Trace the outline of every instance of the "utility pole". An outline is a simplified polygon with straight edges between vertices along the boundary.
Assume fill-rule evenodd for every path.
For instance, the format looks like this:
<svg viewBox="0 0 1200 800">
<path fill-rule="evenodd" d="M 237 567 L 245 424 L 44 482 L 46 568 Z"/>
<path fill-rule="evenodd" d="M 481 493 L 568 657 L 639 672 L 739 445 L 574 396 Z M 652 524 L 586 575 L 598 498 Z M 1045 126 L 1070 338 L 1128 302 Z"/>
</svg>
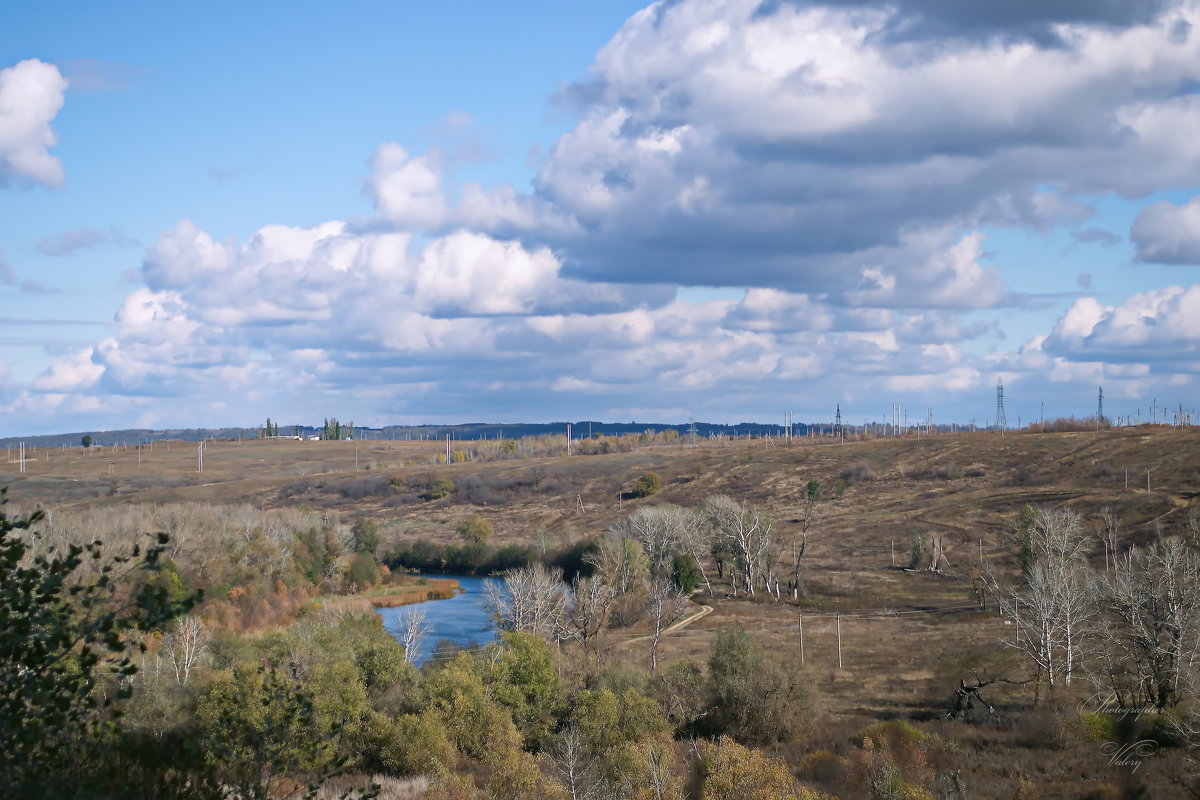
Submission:
<svg viewBox="0 0 1200 800">
<path fill-rule="evenodd" d="M 838 612 L 836 616 L 837 635 L 838 657 L 838 664 L 840 670 L 843 667 L 842 652 L 842 640 L 840 620 L 840 612 Z"/>
<path fill-rule="evenodd" d="M 805 663 L 804 636 L 803 629 L 803 622 L 802 611 L 798 608 L 799 647 L 800 653 L 800 658 L 802 667 Z"/>
</svg>

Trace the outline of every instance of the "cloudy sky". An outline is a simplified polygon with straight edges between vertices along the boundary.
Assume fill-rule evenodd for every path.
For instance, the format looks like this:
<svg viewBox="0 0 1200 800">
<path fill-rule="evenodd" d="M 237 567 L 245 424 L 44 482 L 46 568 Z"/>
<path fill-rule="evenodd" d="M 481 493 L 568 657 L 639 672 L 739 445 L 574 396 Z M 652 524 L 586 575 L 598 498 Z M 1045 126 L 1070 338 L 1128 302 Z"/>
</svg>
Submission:
<svg viewBox="0 0 1200 800">
<path fill-rule="evenodd" d="M 850 421 L 882 420 L 894 402 L 939 422 L 992 421 L 997 379 L 1005 382 L 1009 421 L 1094 413 L 1101 384 L 1109 415 L 1147 416 L 1150 405 L 1195 407 L 1200 355 L 1200 2 L 1161 0 L 911 0 L 889 4 L 867 0 L 681 0 L 648 5 L 612 3 L 228 3 L 20 4 L 6 10 L 0 45 L 0 433 L 8 435 L 100 428 L 253 425 L 265 418 L 313 424 L 330 415 L 364 424 L 578 419 L 724 422 L 829 419 L 837 402 Z"/>
</svg>

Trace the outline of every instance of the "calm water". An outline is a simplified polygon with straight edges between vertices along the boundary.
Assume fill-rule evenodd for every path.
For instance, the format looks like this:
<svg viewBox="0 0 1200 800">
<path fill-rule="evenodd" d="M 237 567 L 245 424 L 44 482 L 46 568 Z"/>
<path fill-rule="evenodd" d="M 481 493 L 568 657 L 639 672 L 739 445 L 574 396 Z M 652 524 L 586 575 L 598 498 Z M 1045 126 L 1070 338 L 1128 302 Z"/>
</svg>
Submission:
<svg viewBox="0 0 1200 800">
<path fill-rule="evenodd" d="M 485 606 L 486 596 L 483 583 L 487 579 L 474 576 L 438 576 L 433 577 L 448 577 L 457 580 L 464 591 L 451 599 L 435 600 L 398 607 L 377 609 L 377 613 L 382 617 L 384 627 L 394 634 L 402 628 L 408 616 L 417 610 L 425 611 L 428 632 L 418 648 L 416 663 L 420 664 L 426 661 L 439 640 L 446 639 L 461 647 L 486 644 L 496 639 L 496 632 L 490 615 Z"/>
</svg>

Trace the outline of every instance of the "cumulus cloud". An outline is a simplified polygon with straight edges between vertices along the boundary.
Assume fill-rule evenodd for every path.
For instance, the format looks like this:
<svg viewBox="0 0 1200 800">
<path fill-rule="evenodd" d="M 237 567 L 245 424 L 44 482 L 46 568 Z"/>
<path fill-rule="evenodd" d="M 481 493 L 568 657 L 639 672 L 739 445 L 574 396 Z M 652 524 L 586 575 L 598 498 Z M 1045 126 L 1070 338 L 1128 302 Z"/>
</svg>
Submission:
<svg viewBox="0 0 1200 800">
<path fill-rule="evenodd" d="M 1103 305 L 1091 297 L 1080 298 L 1066 311 L 1044 343 L 1041 349 L 1078 361 L 1144 362 L 1175 370 L 1200 357 L 1200 284 L 1188 287 L 1172 286 L 1135 294 L 1114 306 Z"/>
<path fill-rule="evenodd" d="M 1140 261 L 1170 264 L 1200 264 L 1200 196 L 1196 196 L 1180 207 L 1165 201 L 1152 204 L 1143 209 L 1133 223 L 1131 237 L 1137 248 L 1137 256 Z"/>
<path fill-rule="evenodd" d="M 323 394 L 353 386 L 373 403 L 392 404 L 399 386 L 405 405 L 425 403 L 439 415 L 475 408 L 481 395 L 509 404 L 520 417 L 532 393 L 631 408 L 649 392 L 672 407 L 732 402 L 730 397 L 821 382 L 886 389 L 889 374 L 900 368 L 932 385 L 961 354 L 933 342 L 952 328 L 948 314 L 939 328 L 912 316 L 903 342 L 895 335 L 896 311 L 831 304 L 821 298 L 770 290 L 750 290 L 742 300 L 676 300 L 674 286 L 624 286 L 581 281 L 565 276 L 562 262 L 549 250 L 462 230 L 427 239 L 396 231 L 357 231 L 338 221 L 307 228 L 267 225 L 243 242 L 219 241 L 185 220 L 148 247 L 142 271 L 146 286 L 130 293 L 114 318 L 112 335 L 57 361 L 31 384 L 30 391 L 57 398 L 122 396 L 132 400 L 187 396 L 214 402 L 235 392 L 249 404 L 287 401 L 306 408 Z M 947 386 L 962 386 L 960 374 L 946 375 Z"/>
<path fill-rule="evenodd" d="M 9 183 L 28 184 L 37 183 L 57 188 L 64 183 L 64 171 L 58 159 L 50 155 L 49 149 L 57 144 L 57 137 L 50 124 L 62 107 L 68 83 L 55 66 L 36 59 L 29 59 L 0 70 L 0 187 Z"/>
<path fill-rule="evenodd" d="M 395 143 L 385 143 L 379 147 L 371 161 L 373 171 L 370 186 L 378 211 L 391 222 L 403 228 L 415 230 L 437 230 L 446 218 L 446 204 L 443 196 L 441 167 L 434 154 L 411 156 L 405 148 Z"/>
<path fill-rule="evenodd" d="M 529 231 L 569 253 L 568 272 L 597 280 L 668 280 L 687 285 L 745 285 L 806 291 L 835 289 L 838 264 L 922 237 L 942 237 L 990 226 L 1030 226 L 1039 229 L 1082 222 L 1092 213 L 1080 196 L 1114 191 L 1133 196 L 1200 180 L 1200 147 L 1189 133 L 1200 123 L 1200 100 L 1184 88 L 1200 78 L 1200 37 L 1188 33 L 1200 13 L 1197 8 L 1101 3 L 1008 4 L 1002 12 L 937 2 L 891 4 L 860 2 L 819 4 L 733 0 L 724 4 L 688 0 L 653 5 L 633 15 L 596 57 L 588 79 L 561 92 L 579 120 L 549 151 L 532 194 L 576 224 L 560 231 Z M 887 291 L 889 268 L 866 264 L 864 291 Z M 918 282 L 930 262 L 910 261 L 893 276 L 898 287 Z M 961 35 L 925 43 L 918 32 L 932 20 Z M 960 279 L 940 302 L 980 302 Z M 993 285 L 981 295 L 998 302 L 1001 292 Z M 950 268 L 947 278 L 970 278 Z"/>
</svg>

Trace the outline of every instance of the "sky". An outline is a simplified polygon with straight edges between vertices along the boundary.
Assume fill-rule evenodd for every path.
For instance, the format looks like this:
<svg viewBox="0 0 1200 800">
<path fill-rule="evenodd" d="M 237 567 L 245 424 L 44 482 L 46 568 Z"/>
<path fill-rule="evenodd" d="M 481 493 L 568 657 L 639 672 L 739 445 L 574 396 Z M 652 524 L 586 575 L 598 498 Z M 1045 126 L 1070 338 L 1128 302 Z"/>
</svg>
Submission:
<svg viewBox="0 0 1200 800">
<path fill-rule="evenodd" d="M 992 424 L 1002 379 L 1008 423 L 1095 414 L 1101 386 L 1107 415 L 1147 419 L 1151 408 L 1194 408 L 1200 380 L 1200 0 L 1010 0 L 964 4 L 958 0 L 678 0 L 653 4 L 514 2 L 390 3 L 20 4 L 4 9 L 0 42 L 0 435 L 147 427 L 317 424 L 330 415 L 362 425 L 585 419 L 652 422 L 825 421 L 882 421 L 898 403 L 912 420 Z"/>
</svg>

